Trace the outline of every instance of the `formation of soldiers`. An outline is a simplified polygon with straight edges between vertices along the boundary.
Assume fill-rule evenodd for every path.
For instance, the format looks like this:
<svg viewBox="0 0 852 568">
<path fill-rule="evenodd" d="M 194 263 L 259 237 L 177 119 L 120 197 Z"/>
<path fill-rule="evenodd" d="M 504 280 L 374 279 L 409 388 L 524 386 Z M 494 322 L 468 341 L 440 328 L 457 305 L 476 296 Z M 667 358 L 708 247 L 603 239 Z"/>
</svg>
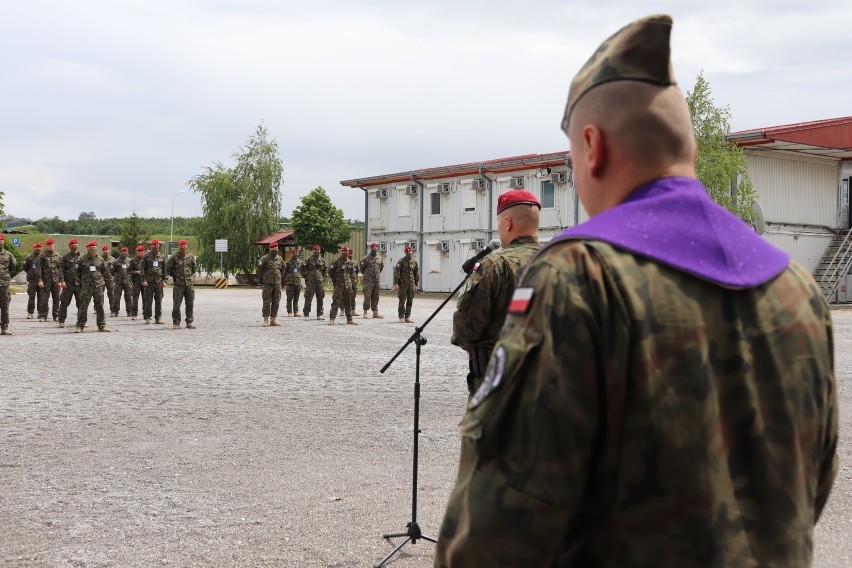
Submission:
<svg viewBox="0 0 852 568">
<path fill-rule="evenodd" d="M 64 329 L 72 299 L 77 310 L 74 332 L 82 333 L 87 325 L 89 304 L 93 302 L 98 332 L 108 332 L 106 313 L 108 307 L 110 317 L 119 317 L 122 297 L 125 305 L 125 316 L 136 321 L 140 295 L 142 299 L 142 312 L 146 324 L 163 324 L 161 309 L 163 291 L 170 276 L 173 282 L 173 329 L 179 329 L 181 320 L 181 306 L 185 305 L 186 329 L 195 329 L 193 322 L 194 293 L 193 276 L 198 269 L 195 257 L 187 252 L 187 240 L 178 241 L 178 251 L 166 261 L 159 251 L 160 240 L 150 240 L 150 250 L 146 251 L 144 244 L 137 246 L 135 258 L 128 258 L 129 248 L 123 246 L 115 257 L 108 244 L 101 246 L 101 255 L 97 254 L 98 243 L 94 241 L 87 242 L 85 255 L 78 252 L 78 239 L 68 240 L 69 252 L 60 257 L 55 251 L 55 240 L 48 237 L 44 246 L 39 242 L 33 246 L 33 251 L 25 258 L 23 267 L 27 280 L 27 320 L 36 318 L 41 322 L 52 321 Z M 5 265 L 0 270 L 0 294 L 3 294 L 4 275 L 14 270 L 14 257 L 0 247 L 0 261 Z M 9 335 L 7 309 L 3 313 L 3 331 Z M 8 305 L 8 281 L 5 286 L 6 307 Z M 11 257 L 11 264 L 5 263 L 5 255 Z"/>
<path fill-rule="evenodd" d="M 44 246 L 38 241 L 24 261 L 28 292 L 27 318 L 47 322 L 52 320 L 60 328 L 64 328 L 72 300 L 77 310 L 74 332 L 82 333 L 88 324 L 87 312 L 90 303 L 94 305 L 98 332 L 108 332 L 106 312 L 111 317 L 119 317 L 123 299 L 125 316 L 134 321 L 139 317 L 140 296 L 142 301 L 142 317 L 146 324 L 165 325 L 162 310 L 162 300 L 168 279 L 172 280 L 173 300 L 172 319 L 173 329 L 179 329 L 183 318 L 186 329 L 195 329 L 193 276 L 199 270 L 195 256 L 187 252 L 187 240 L 179 240 L 178 252 L 165 259 L 160 250 L 161 241 L 150 240 L 149 249 L 139 244 L 131 257 L 128 247 L 123 247 L 114 256 L 109 245 L 103 245 L 98 256 L 96 240 L 87 243 L 85 255 L 78 252 L 78 239 L 68 240 L 68 252 L 61 256 L 55 252 L 55 239 L 49 237 Z M 309 256 L 301 261 L 298 247 L 292 247 L 287 261 L 278 254 L 279 243 L 271 243 L 268 253 L 258 261 L 257 277 L 262 287 L 262 314 L 264 327 L 279 327 L 278 311 L 283 289 L 286 296 L 286 310 L 289 317 L 309 317 L 315 300 L 315 319 L 324 320 L 324 283 L 328 277 L 333 287 L 329 325 L 333 325 L 339 311 L 345 315 L 347 324 L 355 325 L 357 287 L 361 273 L 364 294 L 362 318 L 384 319 L 378 308 L 381 275 L 385 260 L 378 253 L 378 243 L 371 243 L 369 252 L 356 262 L 352 247 L 342 246 L 336 259 L 327 265 L 319 245 L 314 245 Z M 399 322 L 414 323 L 410 318 L 413 295 L 418 290 L 419 270 L 410 247 L 405 247 L 405 255 L 394 267 L 393 283 L 399 298 Z M 0 247 L 0 292 L 3 315 L 2 333 L 9 336 L 8 323 L 9 288 L 15 268 L 15 257 Z M 301 312 L 298 305 L 304 279 L 304 302 Z"/>
</svg>

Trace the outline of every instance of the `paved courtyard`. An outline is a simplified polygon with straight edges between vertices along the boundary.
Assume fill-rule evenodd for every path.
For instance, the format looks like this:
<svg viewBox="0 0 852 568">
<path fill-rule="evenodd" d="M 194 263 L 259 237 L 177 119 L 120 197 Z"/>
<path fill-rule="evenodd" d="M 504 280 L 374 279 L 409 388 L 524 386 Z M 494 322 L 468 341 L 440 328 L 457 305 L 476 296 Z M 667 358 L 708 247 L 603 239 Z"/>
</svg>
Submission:
<svg viewBox="0 0 852 568">
<path fill-rule="evenodd" d="M 24 318 L 26 295 L 12 296 L 12 337 L 0 337 L 0 347 L 7 361 L 0 383 L 0 566 L 248 566 L 349 567 L 373 565 L 393 548 L 381 534 L 404 531 L 411 518 L 412 434 L 415 348 L 412 344 L 385 374 L 378 372 L 412 333 L 415 326 L 396 322 L 396 297 L 383 295 L 380 305 L 387 320 L 356 319 L 360 326 L 329 325 L 312 319 L 280 317 L 282 328 L 261 327 L 260 289 L 203 289 L 196 291 L 196 330 L 171 330 L 171 289 L 166 289 L 163 326 L 149 325 L 123 317 L 107 319 L 114 333 L 96 333 L 92 314 L 85 334 Z M 436 536 L 455 475 L 459 444 L 457 429 L 466 401 L 466 356 L 450 343 L 452 301 L 423 333 L 428 343 L 422 347 L 419 473 L 417 519 L 425 535 Z M 841 469 L 831 499 L 816 532 L 816 567 L 852 566 L 852 468 L 850 438 L 852 434 L 852 310 L 833 311 L 841 412 Z M 388 567 L 431 567 L 434 545 L 420 541 L 404 547 Z M 419 326 L 440 303 L 440 298 L 417 296 L 412 317 Z"/>
</svg>

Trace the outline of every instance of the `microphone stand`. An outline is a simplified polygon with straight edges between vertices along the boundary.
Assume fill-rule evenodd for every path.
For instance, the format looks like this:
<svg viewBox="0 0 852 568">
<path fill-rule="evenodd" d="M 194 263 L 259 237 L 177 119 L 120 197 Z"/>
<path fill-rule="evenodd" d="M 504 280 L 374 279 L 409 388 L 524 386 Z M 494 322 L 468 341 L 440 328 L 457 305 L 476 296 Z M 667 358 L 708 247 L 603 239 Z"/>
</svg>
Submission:
<svg viewBox="0 0 852 568">
<path fill-rule="evenodd" d="M 449 301 L 462 287 L 470 277 L 471 271 L 464 278 L 454 290 L 444 300 L 440 305 L 427 319 L 421 326 L 416 327 L 412 335 L 390 360 L 383 366 L 380 372 L 384 373 L 405 349 L 413 342 L 416 346 L 416 360 L 414 394 L 413 462 L 412 475 L 412 505 L 411 520 L 406 526 L 406 532 L 400 533 L 388 533 L 383 535 L 384 539 L 407 537 L 378 563 L 373 568 L 380 568 L 407 543 L 416 544 L 417 540 L 426 540 L 436 544 L 436 539 L 422 534 L 421 530 L 417 522 L 417 481 L 418 475 L 419 427 L 420 373 L 421 346 L 427 343 L 427 339 L 420 334 Z"/>
</svg>

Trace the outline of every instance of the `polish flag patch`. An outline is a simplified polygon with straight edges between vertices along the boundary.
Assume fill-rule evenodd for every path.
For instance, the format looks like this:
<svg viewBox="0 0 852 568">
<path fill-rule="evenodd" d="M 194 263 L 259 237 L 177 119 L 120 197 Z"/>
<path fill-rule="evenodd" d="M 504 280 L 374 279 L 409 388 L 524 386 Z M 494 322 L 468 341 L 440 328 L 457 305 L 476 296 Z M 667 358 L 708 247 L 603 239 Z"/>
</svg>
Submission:
<svg viewBox="0 0 852 568">
<path fill-rule="evenodd" d="M 531 306 L 535 290 L 531 287 L 523 287 L 515 289 L 515 290 L 509 305 L 508 314 L 519 315 L 527 314 Z"/>
</svg>

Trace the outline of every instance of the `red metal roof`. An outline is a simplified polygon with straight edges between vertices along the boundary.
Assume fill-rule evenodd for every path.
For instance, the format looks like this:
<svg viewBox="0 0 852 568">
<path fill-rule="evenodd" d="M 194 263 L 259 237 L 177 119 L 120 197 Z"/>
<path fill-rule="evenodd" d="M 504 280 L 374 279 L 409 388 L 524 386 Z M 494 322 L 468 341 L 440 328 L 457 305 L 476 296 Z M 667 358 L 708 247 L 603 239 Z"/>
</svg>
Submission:
<svg viewBox="0 0 852 568">
<path fill-rule="evenodd" d="M 844 161 L 852 159 L 852 116 L 739 131 L 728 134 L 727 139 L 742 147 L 754 147 L 822 157 Z"/>
<path fill-rule="evenodd" d="M 268 245 L 274 242 L 278 242 L 286 239 L 293 235 L 293 230 L 283 230 L 264 237 L 253 242 L 253 244 L 260 245 Z"/>
<path fill-rule="evenodd" d="M 477 175 L 481 173 L 503 173 L 528 169 L 533 166 L 538 167 L 554 167 L 567 164 L 570 153 L 565 151 L 542 154 L 532 154 L 474 162 L 420 169 L 409 171 L 340 181 L 341 185 L 352 187 L 364 187 L 402 182 L 409 182 L 415 179 L 424 180 L 471 175 Z"/>
</svg>

